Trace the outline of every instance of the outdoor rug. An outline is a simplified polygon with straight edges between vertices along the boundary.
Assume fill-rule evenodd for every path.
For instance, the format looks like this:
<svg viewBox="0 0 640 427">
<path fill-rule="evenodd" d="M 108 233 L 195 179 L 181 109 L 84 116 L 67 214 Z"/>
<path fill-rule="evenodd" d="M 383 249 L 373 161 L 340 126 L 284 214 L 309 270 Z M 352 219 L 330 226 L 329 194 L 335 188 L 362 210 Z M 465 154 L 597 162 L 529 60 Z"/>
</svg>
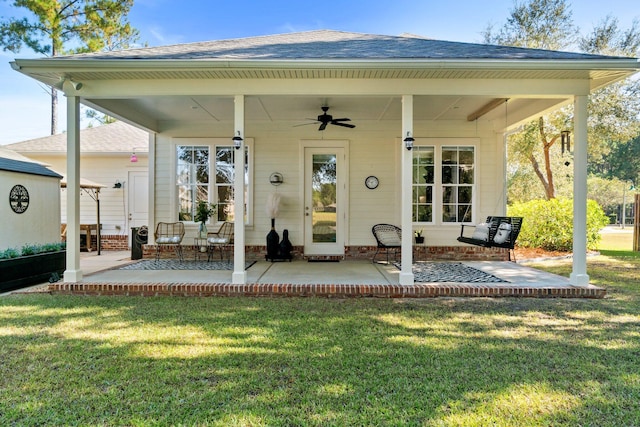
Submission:
<svg viewBox="0 0 640 427">
<path fill-rule="evenodd" d="M 226 270 L 233 271 L 233 261 L 210 261 L 212 262 L 187 260 L 180 262 L 179 260 L 165 259 L 157 260 L 143 260 L 120 267 L 118 270 Z M 257 261 L 247 261 L 245 269 L 249 269 Z"/>
<path fill-rule="evenodd" d="M 414 282 L 423 283 L 443 282 L 466 283 L 503 283 L 507 281 L 485 272 L 458 262 L 417 262 L 413 264 Z M 393 263 L 399 269 L 401 268 L 399 263 Z"/>
</svg>

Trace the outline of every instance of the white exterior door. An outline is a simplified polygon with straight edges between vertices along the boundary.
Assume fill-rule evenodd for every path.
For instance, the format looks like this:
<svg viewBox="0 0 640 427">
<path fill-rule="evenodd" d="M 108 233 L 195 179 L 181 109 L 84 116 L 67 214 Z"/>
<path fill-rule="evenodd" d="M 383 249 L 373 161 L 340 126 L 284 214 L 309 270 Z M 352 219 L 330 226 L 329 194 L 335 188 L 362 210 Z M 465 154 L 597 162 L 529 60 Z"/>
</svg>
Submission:
<svg viewBox="0 0 640 427">
<path fill-rule="evenodd" d="M 347 215 L 347 190 L 346 186 L 347 178 L 347 162 L 345 156 L 346 151 L 344 145 L 332 142 L 334 146 L 325 147 L 309 146 L 304 147 L 304 255 L 344 255 Z"/>
<path fill-rule="evenodd" d="M 128 171 L 128 219 L 129 227 L 139 227 L 144 225 L 148 225 L 148 173 L 145 171 Z"/>
</svg>

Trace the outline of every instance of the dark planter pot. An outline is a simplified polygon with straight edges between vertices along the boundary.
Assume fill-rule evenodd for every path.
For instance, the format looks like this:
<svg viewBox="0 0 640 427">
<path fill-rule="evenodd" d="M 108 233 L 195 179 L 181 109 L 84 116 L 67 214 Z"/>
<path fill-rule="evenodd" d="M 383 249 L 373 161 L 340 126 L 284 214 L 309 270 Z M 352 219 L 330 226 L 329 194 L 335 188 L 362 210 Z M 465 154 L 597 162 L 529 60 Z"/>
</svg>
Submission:
<svg viewBox="0 0 640 427">
<path fill-rule="evenodd" d="M 419 236 L 421 237 L 416 236 L 415 239 L 415 243 L 418 244 L 423 244 L 424 242 L 424 236 Z"/>
<path fill-rule="evenodd" d="M 40 283 L 48 282 L 54 272 L 60 277 L 66 268 L 66 250 L 61 251 L 44 253 L 3 260 L 0 260 L 0 292 L 5 292 Z"/>
</svg>

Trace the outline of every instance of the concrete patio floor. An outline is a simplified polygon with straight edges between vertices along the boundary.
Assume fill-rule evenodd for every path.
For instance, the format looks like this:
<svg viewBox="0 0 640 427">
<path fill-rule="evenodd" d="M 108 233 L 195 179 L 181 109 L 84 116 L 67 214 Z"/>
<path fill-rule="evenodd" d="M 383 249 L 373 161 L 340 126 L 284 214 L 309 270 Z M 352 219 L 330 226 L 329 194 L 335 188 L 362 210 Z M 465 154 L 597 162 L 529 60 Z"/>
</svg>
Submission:
<svg viewBox="0 0 640 427">
<path fill-rule="evenodd" d="M 95 295 L 128 295 L 231 296 L 309 296 L 332 297 L 460 297 L 541 297 L 604 298 L 606 290 L 595 286 L 583 287 L 572 286 L 567 278 L 545 272 L 512 262 L 468 261 L 461 263 L 505 280 L 500 283 L 466 283 L 462 282 L 418 283 L 408 286 L 399 285 L 399 270 L 392 265 L 374 264 L 367 260 L 353 260 L 337 262 L 308 262 L 301 260 L 290 262 L 274 262 L 258 261 L 247 270 L 247 285 L 232 285 L 232 272 L 216 270 L 118 270 L 120 266 L 131 263 L 129 252 L 103 252 L 99 256 L 94 253 L 82 253 L 81 266 L 84 276 L 80 283 L 59 283 L 41 285 L 35 289 L 44 292 Z"/>
</svg>

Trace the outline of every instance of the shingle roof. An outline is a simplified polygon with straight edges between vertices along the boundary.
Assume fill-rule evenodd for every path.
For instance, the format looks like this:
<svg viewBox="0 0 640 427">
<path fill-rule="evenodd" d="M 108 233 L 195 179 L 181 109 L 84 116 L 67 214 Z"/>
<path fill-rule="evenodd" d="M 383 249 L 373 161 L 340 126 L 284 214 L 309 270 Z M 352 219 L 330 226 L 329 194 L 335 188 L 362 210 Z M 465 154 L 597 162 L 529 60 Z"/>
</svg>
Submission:
<svg viewBox="0 0 640 427">
<path fill-rule="evenodd" d="M 16 160 L 35 163 L 45 166 L 50 166 L 50 165 L 30 158 L 21 154 L 17 152 L 6 148 L 6 146 L 0 146 L 0 158 Z"/>
<path fill-rule="evenodd" d="M 114 123 L 81 130 L 80 137 L 80 152 L 111 153 L 131 152 L 142 153 L 148 152 L 148 133 L 135 127 L 129 125 L 123 122 L 114 122 Z M 60 152 L 66 152 L 67 148 L 67 138 L 66 134 L 59 134 L 5 145 L 4 147 L 20 153 L 39 152 L 53 153 Z"/>
<path fill-rule="evenodd" d="M 541 60 L 611 59 L 617 57 L 492 45 L 435 40 L 413 36 L 392 36 L 354 33 L 328 30 L 313 31 L 245 38 L 203 42 L 77 55 L 66 58 L 174 60 L 195 60 L 199 59 L 244 60 L 347 59 L 361 60 L 384 59 L 533 59 Z M 58 55 L 57 59 L 65 58 Z"/>
<path fill-rule="evenodd" d="M 57 178 L 62 179 L 62 176 L 51 170 L 39 164 L 35 163 L 16 160 L 5 158 L 0 157 L 0 170 L 23 173 L 27 174 L 53 177 Z"/>
</svg>

